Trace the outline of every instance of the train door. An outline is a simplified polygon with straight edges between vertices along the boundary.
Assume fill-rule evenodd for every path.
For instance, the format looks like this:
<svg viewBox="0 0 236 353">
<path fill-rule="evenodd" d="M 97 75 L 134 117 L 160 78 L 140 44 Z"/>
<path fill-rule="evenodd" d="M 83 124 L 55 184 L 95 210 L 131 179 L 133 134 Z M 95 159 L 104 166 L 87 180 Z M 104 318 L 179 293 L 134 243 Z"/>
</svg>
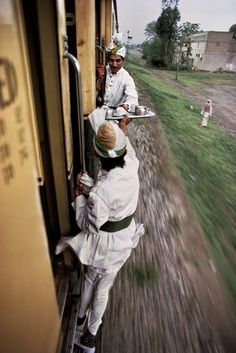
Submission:
<svg viewBox="0 0 236 353">
<path fill-rule="evenodd" d="M 36 114 L 34 122 L 37 130 L 37 141 L 35 138 L 35 148 L 41 157 L 43 174 L 39 176 L 39 186 L 41 201 L 47 233 L 47 238 L 52 266 L 61 322 L 60 346 L 63 346 L 64 337 L 67 329 L 67 299 L 70 295 L 71 286 L 77 282 L 76 260 L 72 253 L 68 250 L 61 256 L 55 256 L 55 250 L 58 240 L 64 236 L 70 236 L 77 231 L 71 204 L 73 197 L 74 169 L 80 169 L 80 149 L 76 151 L 78 158 L 74 159 L 74 149 L 73 140 L 78 142 L 79 138 L 76 127 L 72 136 L 69 77 L 68 62 L 64 57 L 66 38 L 66 18 L 63 0 L 39 1 L 30 2 L 22 0 L 22 5 L 26 31 L 33 91 L 33 96 Z M 77 166 L 74 161 L 78 162 Z"/>
<path fill-rule="evenodd" d="M 30 2 L 22 0 L 23 12 L 27 36 L 27 40 L 32 78 L 33 94 L 35 105 L 35 123 L 37 130 L 38 138 L 35 142 L 35 148 L 41 157 L 43 173 L 39 180 L 42 205 L 47 232 L 47 236 L 57 292 L 61 324 L 60 346 L 67 351 L 70 344 L 69 340 L 70 312 L 73 312 L 74 305 L 73 296 L 73 288 L 77 281 L 76 261 L 73 255 L 69 250 L 60 257 L 54 255 L 55 248 L 58 241 L 62 236 L 73 235 L 77 230 L 73 222 L 74 216 L 70 205 L 73 198 L 73 187 L 75 174 L 83 167 L 84 148 L 82 141 L 84 134 L 81 130 L 81 123 L 84 114 L 83 107 L 82 90 L 77 81 L 78 74 L 69 59 L 72 58 L 71 51 L 76 57 L 76 42 L 72 42 L 75 37 L 75 4 L 70 4 L 74 8 L 71 12 L 68 20 L 71 30 L 68 37 L 66 26 L 66 11 L 63 0 L 40 1 Z M 86 10 L 87 2 L 83 2 Z M 87 18 L 84 12 L 82 18 Z M 92 27 L 91 22 L 87 26 Z"/>
<path fill-rule="evenodd" d="M 66 93 L 62 92 L 61 78 L 64 79 L 63 86 L 65 90 L 68 90 L 66 67 L 62 65 L 62 60 L 59 52 L 60 48 L 60 44 L 58 40 L 57 15 L 56 3 L 53 1 L 40 1 L 30 2 L 22 0 L 22 2 L 26 31 L 32 80 L 34 102 L 35 102 L 36 119 L 35 123 L 37 127 L 38 137 L 35 148 L 39 150 L 41 157 L 43 169 L 43 174 L 39 180 L 41 197 L 48 237 L 48 242 L 53 265 L 54 252 L 56 244 L 61 237 L 70 234 L 70 223 L 68 185 L 68 179 L 71 175 L 71 168 L 72 164 L 71 157 L 71 148 L 69 140 L 70 128 L 69 123 L 65 126 L 64 121 L 68 122 L 70 119 L 64 120 L 63 109 L 69 113 L 65 116 L 70 116 L 70 109 L 69 105 L 64 97 Z"/>
</svg>

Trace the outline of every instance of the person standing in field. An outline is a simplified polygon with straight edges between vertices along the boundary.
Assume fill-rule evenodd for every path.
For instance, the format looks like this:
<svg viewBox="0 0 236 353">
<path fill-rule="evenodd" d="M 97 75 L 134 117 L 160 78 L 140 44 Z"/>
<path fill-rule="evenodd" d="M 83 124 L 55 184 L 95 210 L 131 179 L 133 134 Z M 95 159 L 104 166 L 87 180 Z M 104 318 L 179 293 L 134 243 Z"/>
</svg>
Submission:
<svg viewBox="0 0 236 353">
<path fill-rule="evenodd" d="M 212 103 L 210 99 L 208 99 L 204 105 L 201 112 L 202 118 L 202 119 L 201 123 L 202 127 L 207 127 L 208 123 L 208 118 L 212 116 Z"/>
</svg>

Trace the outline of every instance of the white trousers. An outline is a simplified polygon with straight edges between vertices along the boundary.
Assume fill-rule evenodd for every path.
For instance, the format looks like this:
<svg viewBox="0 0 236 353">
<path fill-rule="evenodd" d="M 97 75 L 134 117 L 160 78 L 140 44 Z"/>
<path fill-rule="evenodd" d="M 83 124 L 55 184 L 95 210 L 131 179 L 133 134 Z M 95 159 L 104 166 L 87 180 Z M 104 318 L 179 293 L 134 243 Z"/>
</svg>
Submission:
<svg viewBox="0 0 236 353">
<path fill-rule="evenodd" d="M 102 318 L 106 308 L 108 302 L 109 292 L 113 284 L 117 274 L 117 272 L 107 273 L 107 270 L 95 268 L 91 266 L 87 266 L 85 270 L 84 278 L 82 287 L 80 305 L 79 312 L 78 316 L 81 318 L 85 316 L 89 308 L 90 311 L 88 318 L 88 329 L 92 335 L 96 335 L 98 329 L 102 321 Z"/>
<path fill-rule="evenodd" d="M 205 112 L 204 111 L 202 120 L 201 125 L 205 127 L 209 124 L 208 123 L 209 113 Z"/>
</svg>

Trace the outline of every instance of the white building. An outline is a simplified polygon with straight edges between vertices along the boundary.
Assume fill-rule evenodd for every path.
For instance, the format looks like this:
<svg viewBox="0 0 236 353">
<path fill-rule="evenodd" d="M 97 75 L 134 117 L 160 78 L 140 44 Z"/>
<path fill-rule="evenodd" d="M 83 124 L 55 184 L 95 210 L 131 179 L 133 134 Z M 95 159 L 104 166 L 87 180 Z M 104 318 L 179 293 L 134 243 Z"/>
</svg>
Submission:
<svg viewBox="0 0 236 353">
<path fill-rule="evenodd" d="M 219 70 L 228 71 L 232 71 L 236 72 L 236 40 L 232 40 L 232 33 L 228 32 L 220 32 L 211 31 L 207 32 L 200 32 L 196 34 L 192 35 L 192 52 L 190 57 L 193 66 L 200 70 L 215 71 Z"/>
</svg>

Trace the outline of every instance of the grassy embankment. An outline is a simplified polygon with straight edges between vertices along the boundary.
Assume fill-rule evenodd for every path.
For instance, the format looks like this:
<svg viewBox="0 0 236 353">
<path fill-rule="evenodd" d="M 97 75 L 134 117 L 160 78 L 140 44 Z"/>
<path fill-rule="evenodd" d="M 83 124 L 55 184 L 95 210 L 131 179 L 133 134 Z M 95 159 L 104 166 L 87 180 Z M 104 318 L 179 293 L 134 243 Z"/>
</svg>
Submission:
<svg viewBox="0 0 236 353">
<path fill-rule="evenodd" d="M 127 67 L 139 84 L 150 96 L 155 106 L 161 123 L 161 127 L 167 139 L 175 159 L 175 163 L 183 178 L 184 186 L 208 242 L 210 250 L 221 273 L 236 303 L 236 175 L 236 139 L 226 134 L 218 124 L 211 118 L 207 130 L 199 126 L 201 119 L 200 113 L 201 107 L 191 101 L 175 89 L 162 81 L 147 68 L 141 68 L 136 59 L 130 58 Z M 230 80 L 235 85 L 235 76 L 231 74 L 215 74 L 196 72 L 180 72 L 178 82 L 204 95 L 204 83 L 214 85 L 220 82 Z M 174 79 L 174 73 L 165 73 Z M 193 111 L 189 108 L 193 104 Z"/>
</svg>

